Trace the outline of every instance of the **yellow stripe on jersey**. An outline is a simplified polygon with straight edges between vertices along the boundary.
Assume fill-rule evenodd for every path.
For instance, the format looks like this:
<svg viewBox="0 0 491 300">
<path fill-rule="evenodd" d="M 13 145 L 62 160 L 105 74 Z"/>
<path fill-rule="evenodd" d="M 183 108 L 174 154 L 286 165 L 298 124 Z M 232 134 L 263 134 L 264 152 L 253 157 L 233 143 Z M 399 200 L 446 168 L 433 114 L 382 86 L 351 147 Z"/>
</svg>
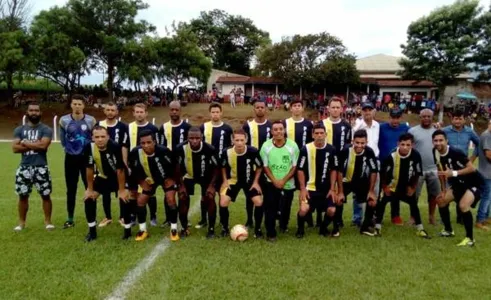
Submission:
<svg viewBox="0 0 491 300">
<path fill-rule="evenodd" d="M 398 148 L 397 147 L 396 151 L 391 154 L 392 157 L 394 162 L 393 171 L 393 177 L 389 187 L 392 192 L 396 192 L 397 187 L 399 179 L 400 173 L 400 161 L 401 159 Z"/>
<path fill-rule="evenodd" d="M 355 166 L 356 159 L 356 155 L 355 151 L 353 147 L 351 147 L 349 151 L 348 162 L 346 175 L 344 179 L 343 178 L 343 182 L 351 182 L 353 177 Z"/>
<path fill-rule="evenodd" d="M 312 191 L 316 191 L 316 187 L 315 183 L 316 179 L 316 154 L 317 150 L 313 142 L 310 143 L 306 145 L 309 175 L 309 179 L 306 185 L 307 190 Z"/>
<path fill-rule="evenodd" d="M 250 134 L 251 144 L 251 146 L 256 147 L 254 148 L 259 149 L 259 124 L 254 120 L 248 122 Z"/>
<path fill-rule="evenodd" d="M 172 125 L 170 121 L 165 123 L 164 124 L 164 135 L 167 142 L 167 143 L 165 146 L 171 150 L 172 150 Z"/>
<path fill-rule="evenodd" d="M 99 126 L 106 128 L 107 128 L 107 122 L 108 121 L 104 120 L 99 122 Z"/>
<path fill-rule="evenodd" d="M 286 124 L 286 128 L 287 138 L 292 140 L 295 141 L 296 141 L 295 132 L 295 121 L 291 118 L 287 118 L 285 124 Z"/>
<path fill-rule="evenodd" d="M 146 177 L 145 181 L 150 184 L 154 184 L 154 182 L 150 169 L 148 161 L 148 156 L 144 153 L 143 149 L 139 149 L 139 156 L 140 162 L 147 177 Z"/>
<path fill-rule="evenodd" d="M 188 143 L 185 146 L 184 144 L 184 149 L 185 157 L 184 161 L 185 165 L 186 173 L 183 178 L 194 179 L 193 164 L 193 156 L 192 151 Z"/>
<path fill-rule="evenodd" d="M 227 157 L 228 163 L 230 167 L 230 178 L 228 181 L 229 184 L 236 184 L 238 179 L 237 169 L 237 154 L 234 148 L 233 147 L 229 149 L 227 149 Z"/>
<path fill-rule="evenodd" d="M 91 143 L 92 153 L 98 174 L 97 176 L 101 177 L 102 178 L 107 179 L 107 176 L 104 174 L 102 164 L 101 155 L 99 150 L 95 143 Z"/>
<path fill-rule="evenodd" d="M 211 122 L 211 121 L 204 123 L 204 141 L 207 143 L 212 144 L 213 126 Z"/>
<path fill-rule="evenodd" d="M 331 145 L 333 144 L 333 125 L 332 121 L 328 118 L 324 120 L 323 119 L 323 123 L 326 131 L 326 142 Z"/>
<path fill-rule="evenodd" d="M 440 156 L 441 158 L 441 156 L 438 150 L 435 149 L 433 150 L 435 155 L 436 161 L 436 163 L 438 170 L 443 171 L 444 171 L 443 166 L 441 163 Z"/>
<path fill-rule="evenodd" d="M 137 146 L 138 127 L 137 123 L 135 122 L 133 122 L 129 124 L 129 128 L 130 144 L 130 150 L 131 150 Z"/>
</svg>

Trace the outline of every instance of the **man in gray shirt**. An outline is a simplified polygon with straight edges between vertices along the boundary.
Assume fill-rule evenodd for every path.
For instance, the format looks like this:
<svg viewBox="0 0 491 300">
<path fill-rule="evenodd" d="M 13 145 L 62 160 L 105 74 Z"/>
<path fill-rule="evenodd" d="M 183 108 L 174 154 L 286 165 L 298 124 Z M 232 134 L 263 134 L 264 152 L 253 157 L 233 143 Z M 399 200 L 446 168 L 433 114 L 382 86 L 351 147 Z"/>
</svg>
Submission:
<svg viewBox="0 0 491 300">
<path fill-rule="evenodd" d="M 28 120 L 27 124 L 17 127 L 14 131 L 14 138 L 12 146 L 13 153 L 22 153 L 21 163 L 16 172 L 15 190 L 19 198 L 18 208 L 19 214 L 19 225 L 13 229 L 20 232 L 25 227 L 29 196 L 34 185 L 43 200 L 43 208 L 45 219 L 45 225 L 47 230 L 52 230 L 54 227 L 51 222 L 52 204 L 50 196 L 52 189 L 52 183 L 47 161 L 47 151 L 52 139 L 52 129 L 40 122 L 41 112 L 39 104 L 35 103 L 29 103 L 26 116 Z"/>
<path fill-rule="evenodd" d="M 477 214 L 476 227 L 481 229 L 488 230 L 489 228 L 485 225 L 491 225 L 491 205 L 490 207 L 491 199 L 491 118 L 488 122 L 488 126 L 487 130 L 482 133 L 480 137 L 480 142 L 478 152 L 479 158 L 479 162 L 478 171 L 483 175 L 485 183 L 481 191 L 481 200 Z"/>
<path fill-rule="evenodd" d="M 414 137 L 414 148 L 420 153 L 422 160 L 423 176 L 420 176 L 416 192 L 417 199 L 419 199 L 422 189 L 423 183 L 426 183 L 429 209 L 429 223 L 435 225 L 436 198 L 440 192 L 440 183 L 437 174 L 437 168 L 433 156 L 433 147 L 432 134 L 436 130 L 432 124 L 433 112 L 429 109 L 423 109 L 420 113 L 420 125 L 410 128 L 409 131 Z"/>
</svg>

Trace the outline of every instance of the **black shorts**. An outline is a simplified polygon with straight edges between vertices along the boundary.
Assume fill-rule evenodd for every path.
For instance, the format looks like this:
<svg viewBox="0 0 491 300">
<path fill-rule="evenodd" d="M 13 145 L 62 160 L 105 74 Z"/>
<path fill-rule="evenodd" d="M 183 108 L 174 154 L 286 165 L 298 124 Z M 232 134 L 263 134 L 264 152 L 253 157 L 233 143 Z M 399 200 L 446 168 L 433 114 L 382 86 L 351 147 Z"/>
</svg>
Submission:
<svg viewBox="0 0 491 300">
<path fill-rule="evenodd" d="M 142 193 L 143 194 L 150 196 L 154 196 L 158 187 L 161 186 L 165 194 L 166 193 L 169 191 L 177 191 L 178 189 L 178 187 L 176 183 L 174 183 L 174 184 L 167 188 L 162 184 L 152 184 L 150 187 L 152 188 L 148 191 L 143 190 Z"/>
<path fill-rule="evenodd" d="M 336 206 L 332 198 L 331 197 L 327 198 L 326 199 L 327 193 L 327 192 L 308 191 L 309 197 L 309 201 L 310 209 L 312 210 L 316 209 L 320 211 L 326 211 L 328 208 Z"/>
<path fill-rule="evenodd" d="M 137 191 L 139 186 L 138 183 L 137 179 L 135 178 L 134 174 L 130 174 L 128 170 L 128 168 L 126 172 L 126 176 L 127 186 L 128 190 L 133 191 Z"/>
<path fill-rule="evenodd" d="M 359 184 L 347 183 L 343 183 L 343 191 L 345 198 L 344 203 L 347 203 L 347 199 L 349 194 L 352 193 L 357 196 L 356 197 L 356 202 L 359 203 L 363 203 L 367 202 L 367 199 L 369 187 L 365 185 Z"/>
<path fill-rule="evenodd" d="M 186 190 L 187 194 L 191 196 L 194 195 L 195 189 L 195 184 L 196 184 L 200 185 L 201 191 L 201 196 L 204 197 L 206 196 L 206 191 L 210 183 L 211 182 L 198 181 L 191 179 L 186 178 L 182 181 L 184 182 L 184 186 Z"/>
<path fill-rule="evenodd" d="M 104 194 L 108 194 L 119 191 L 118 190 L 118 184 L 117 180 L 111 179 L 107 179 L 97 176 L 94 178 L 93 187 L 94 191 L 102 195 Z"/>
<path fill-rule="evenodd" d="M 244 193 L 246 197 L 246 198 L 251 199 L 254 197 L 261 195 L 258 190 L 254 189 L 250 190 L 252 185 L 251 185 L 230 184 L 228 188 L 224 190 L 220 190 L 220 195 L 225 195 L 229 197 L 230 197 L 232 202 L 236 202 L 235 201 L 241 189 Z"/>
<path fill-rule="evenodd" d="M 454 201 L 458 204 L 468 189 L 474 196 L 474 200 L 472 204 L 471 205 L 472 208 L 475 208 L 481 197 L 481 193 L 480 186 L 468 185 L 464 183 L 454 183 L 451 187 L 454 197 Z"/>
</svg>

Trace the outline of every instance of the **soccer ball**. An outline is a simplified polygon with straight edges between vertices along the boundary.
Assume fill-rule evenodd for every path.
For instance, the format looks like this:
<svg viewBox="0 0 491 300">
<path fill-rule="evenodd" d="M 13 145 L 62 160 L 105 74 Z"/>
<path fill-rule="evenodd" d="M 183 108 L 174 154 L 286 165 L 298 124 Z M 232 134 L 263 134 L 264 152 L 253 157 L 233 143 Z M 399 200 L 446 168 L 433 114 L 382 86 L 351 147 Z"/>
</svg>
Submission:
<svg viewBox="0 0 491 300">
<path fill-rule="evenodd" d="M 248 231 L 246 227 L 244 225 L 238 224 L 233 227 L 230 232 L 230 236 L 232 240 L 242 242 L 248 239 Z"/>
</svg>

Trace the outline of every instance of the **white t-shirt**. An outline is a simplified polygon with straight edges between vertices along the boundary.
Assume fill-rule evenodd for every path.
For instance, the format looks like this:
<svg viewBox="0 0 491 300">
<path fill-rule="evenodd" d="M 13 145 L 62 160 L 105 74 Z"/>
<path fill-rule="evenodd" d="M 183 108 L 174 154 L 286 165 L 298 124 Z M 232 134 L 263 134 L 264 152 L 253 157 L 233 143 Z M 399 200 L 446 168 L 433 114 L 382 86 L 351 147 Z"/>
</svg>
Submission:
<svg viewBox="0 0 491 300">
<path fill-rule="evenodd" d="M 370 127 L 367 125 L 363 119 L 357 119 L 352 131 L 354 136 L 354 134 L 357 130 L 364 129 L 366 130 L 368 138 L 368 145 L 374 152 L 377 158 L 379 155 L 379 150 L 378 145 L 380 129 L 380 126 L 378 122 L 374 120 L 372 122 L 372 126 Z"/>
</svg>

